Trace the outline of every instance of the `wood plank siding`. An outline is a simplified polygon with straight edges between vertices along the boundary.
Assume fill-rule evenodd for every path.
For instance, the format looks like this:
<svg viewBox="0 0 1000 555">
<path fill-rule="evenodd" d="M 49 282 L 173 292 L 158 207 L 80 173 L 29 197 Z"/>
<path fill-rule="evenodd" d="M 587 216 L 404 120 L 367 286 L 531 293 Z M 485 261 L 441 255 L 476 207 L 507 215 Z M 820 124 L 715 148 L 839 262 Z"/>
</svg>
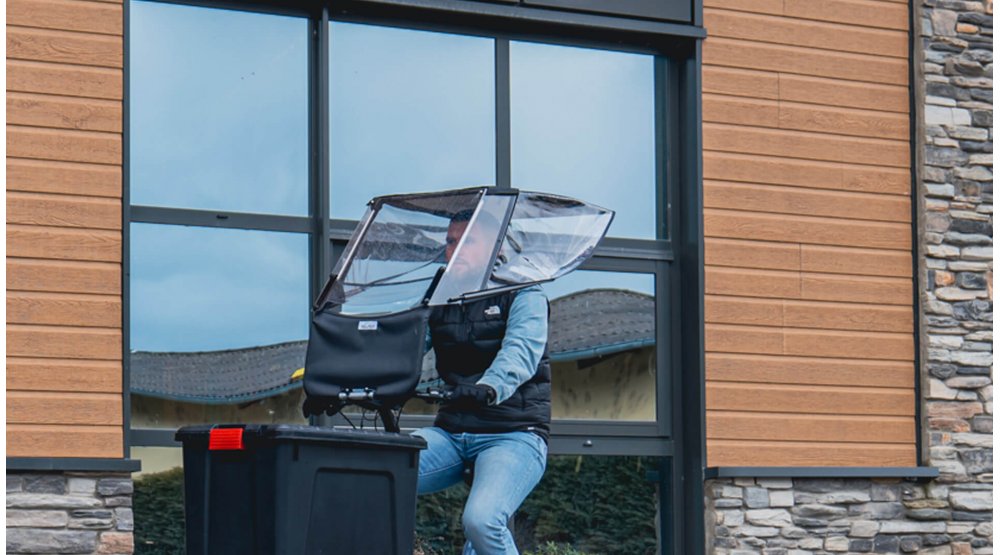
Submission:
<svg viewBox="0 0 1000 555">
<path fill-rule="evenodd" d="M 709 36 L 704 45 L 703 88 L 707 436 L 708 466 L 913 466 L 915 454 L 913 300 L 912 295 L 908 43 L 909 16 L 906 2 L 881 0 L 705 0 L 704 20 Z"/>
<path fill-rule="evenodd" d="M 123 7 L 121 1 L 59 0 L 10 0 L 7 4 L 7 260 L 7 410 L 7 457 L 74 457 L 119 458 L 123 457 L 122 342 L 122 251 Z"/>
</svg>

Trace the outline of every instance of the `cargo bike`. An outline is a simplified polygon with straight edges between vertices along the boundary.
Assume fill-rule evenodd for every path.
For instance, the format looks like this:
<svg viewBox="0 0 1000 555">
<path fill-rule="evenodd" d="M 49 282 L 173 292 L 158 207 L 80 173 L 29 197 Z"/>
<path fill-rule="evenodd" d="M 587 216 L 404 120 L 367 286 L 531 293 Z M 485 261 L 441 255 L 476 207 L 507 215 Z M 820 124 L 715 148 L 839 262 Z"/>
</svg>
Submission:
<svg viewBox="0 0 1000 555">
<path fill-rule="evenodd" d="M 403 405 L 412 398 L 448 403 L 451 384 L 427 377 L 422 367 L 429 348 L 428 320 L 435 307 L 473 301 L 550 281 L 573 271 L 591 256 L 613 220 L 613 211 L 567 197 L 537 192 L 482 187 L 438 192 L 381 196 L 372 199 L 314 305 L 305 365 L 303 413 L 307 416 L 334 415 L 353 405 L 377 414 L 383 425 L 382 431 L 287 425 L 218 425 L 181 428 L 176 437 L 184 446 L 187 553 L 277 553 L 412 554 L 416 493 L 416 472 L 424 440 L 400 433 L 399 416 Z"/>
</svg>

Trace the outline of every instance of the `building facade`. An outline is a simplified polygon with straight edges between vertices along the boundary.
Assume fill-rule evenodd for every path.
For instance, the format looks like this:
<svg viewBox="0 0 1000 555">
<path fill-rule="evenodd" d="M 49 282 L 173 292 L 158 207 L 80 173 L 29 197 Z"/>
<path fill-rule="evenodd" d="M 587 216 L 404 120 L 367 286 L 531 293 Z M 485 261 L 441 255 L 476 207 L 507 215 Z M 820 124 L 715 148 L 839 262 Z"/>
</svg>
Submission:
<svg viewBox="0 0 1000 555">
<path fill-rule="evenodd" d="M 132 473 L 142 466 L 169 468 L 179 452 L 171 432 L 209 402 L 197 383 L 226 383 L 206 367 L 202 381 L 175 382 L 198 368 L 172 372 L 154 393 L 184 391 L 184 409 L 150 397 L 147 381 L 129 379 L 134 366 L 169 353 L 221 353 L 304 340 L 309 308 L 368 198 L 379 194 L 486 184 L 563 193 L 606 205 L 618 213 L 608 238 L 585 268 L 547 290 L 553 300 L 607 289 L 642 301 L 625 317 L 577 327 L 575 355 L 564 360 L 550 451 L 554 457 L 647 457 L 656 469 L 654 544 L 659 553 L 992 553 L 992 2 L 941 0 L 598 2 L 593 0 L 282 2 L 123 2 L 88 0 L 12 0 L 7 7 L 7 393 L 8 553 L 133 553 Z M 244 385 L 225 414 L 250 421 L 296 421 Z M 292 362 L 272 369 L 289 379 L 271 386 L 295 399 Z M 429 417 L 414 411 L 403 426 L 425 426 Z M 619 342 L 600 330 L 636 328 Z"/>
<path fill-rule="evenodd" d="M 917 463 L 935 471 L 935 477 L 877 477 L 877 473 L 811 472 L 788 471 L 763 474 L 747 468 L 707 482 L 706 495 L 710 536 L 716 553 L 817 553 L 858 552 L 947 554 L 992 552 L 992 191 L 992 57 L 992 3 L 956 3 L 928 1 L 911 12 L 913 40 L 911 62 L 913 153 L 905 158 L 915 173 L 912 216 L 915 230 L 913 286 L 917 288 L 916 335 L 918 436 L 908 427 L 904 437 L 918 441 Z M 854 12 L 867 26 L 876 21 L 886 28 L 906 29 L 902 13 L 895 23 Z M 892 440 L 888 424 L 881 433 L 884 442 L 911 444 L 900 436 Z M 890 403 L 878 403 L 882 415 Z M 884 3 L 884 16 L 895 8 Z"/>
</svg>

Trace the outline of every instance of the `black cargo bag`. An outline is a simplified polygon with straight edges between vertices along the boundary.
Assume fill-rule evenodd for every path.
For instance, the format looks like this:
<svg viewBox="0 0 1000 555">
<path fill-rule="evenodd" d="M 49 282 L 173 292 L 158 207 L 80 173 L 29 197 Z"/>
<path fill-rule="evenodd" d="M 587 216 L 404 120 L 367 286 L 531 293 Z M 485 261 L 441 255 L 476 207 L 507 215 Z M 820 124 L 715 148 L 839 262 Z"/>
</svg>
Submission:
<svg viewBox="0 0 1000 555">
<path fill-rule="evenodd" d="M 420 377 L 423 357 L 426 349 L 427 323 L 431 308 L 423 305 L 403 312 L 381 315 L 345 315 L 336 312 L 337 305 L 327 305 L 313 314 L 305 363 L 304 390 L 310 398 L 359 401 L 370 406 L 392 408 L 403 403 L 413 395 Z"/>
</svg>

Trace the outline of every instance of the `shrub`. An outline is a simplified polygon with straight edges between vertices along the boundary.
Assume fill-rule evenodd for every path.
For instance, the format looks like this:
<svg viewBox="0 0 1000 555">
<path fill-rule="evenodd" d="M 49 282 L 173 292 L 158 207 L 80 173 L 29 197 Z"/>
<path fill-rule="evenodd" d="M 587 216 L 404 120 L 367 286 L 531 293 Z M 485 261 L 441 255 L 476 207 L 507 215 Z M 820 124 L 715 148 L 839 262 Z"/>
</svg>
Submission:
<svg viewBox="0 0 1000 555">
<path fill-rule="evenodd" d="M 542 480 L 515 515 L 514 532 L 516 542 L 522 551 L 533 551 L 538 555 L 578 555 L 584 553 L 625 553 L 638 555 L 657 552 L 656 532 L 656 484 L 648 479 L 647 474 L 656 468 L 656 459 L 632 457 L 557 456 L 549 458 L 547 470 Z M 425 555 L 441 555 L 461 552 L 464 536 L 461 526 L 461 515 L 469 488 L 461 485 L 445 491 L 418 498 L 417 523 L 417 544 Z"/>
<path fill-rule="evenodd" d="M 518 511 L 516 531 L 529 526 L 536 543 L 551 542 L 570 545 L 581 551 L 599 553 L 625 553 L 637 555 L 656 552 L 656 516 L 657 512 L 656 483 L 648 480 L 647 473 L 655 468 L 655 459 L 631 457 L 550 457 L 544 478 Z"/>
<path fill-rule="evenodd" d="M 441 555 L 461 552 L 464 542 L 464 533 L 462 529 L 461 516 L 469 489 L 464 483 L 444 491 L 419 497 L 417 503 L 416 534 L 416 545 L 427 555 Z"/>
<path fill-rule="evenodd" d="M 656 553 L 656 484 L 648 480 L 647 473 L 655 468 L 655 459 L 631 457 L 586 457 L 558 456 L 550 458 L 544 477 L 516 514 L 514 526 L 515 538 L 521 550 L 536 555 L 637 554 Z M 135 555 L 164 555 L 184 552 L 183 471 L 178 469 L 145 476 L 134 483 Z M 464 540 L 460 517 L 468 494 L 468 487 L 463 484 L 445 491 L 418 497 L 415 548 L 424 555 L 443 555 L 461 552 Z"/>
<path fill-rule="evenodd" d="M 147 475 L 135 481 L 133 500 L 135 555 L 161 555 L 183 553 L 185 549 L 185 542 L 183 490 L 183 469 L 177 468 L 165 472 Z"/>
<path fill-rule="evenodd" d="M 547 542 L 543 545 L 540 545 L 536 550 L 530 553 L 525 553 L 525 555 L 589 555 L 583 552 L 578 551 L 571 546 L 566 544 L 558 544 L 551 542 Z"/>
</svg>

